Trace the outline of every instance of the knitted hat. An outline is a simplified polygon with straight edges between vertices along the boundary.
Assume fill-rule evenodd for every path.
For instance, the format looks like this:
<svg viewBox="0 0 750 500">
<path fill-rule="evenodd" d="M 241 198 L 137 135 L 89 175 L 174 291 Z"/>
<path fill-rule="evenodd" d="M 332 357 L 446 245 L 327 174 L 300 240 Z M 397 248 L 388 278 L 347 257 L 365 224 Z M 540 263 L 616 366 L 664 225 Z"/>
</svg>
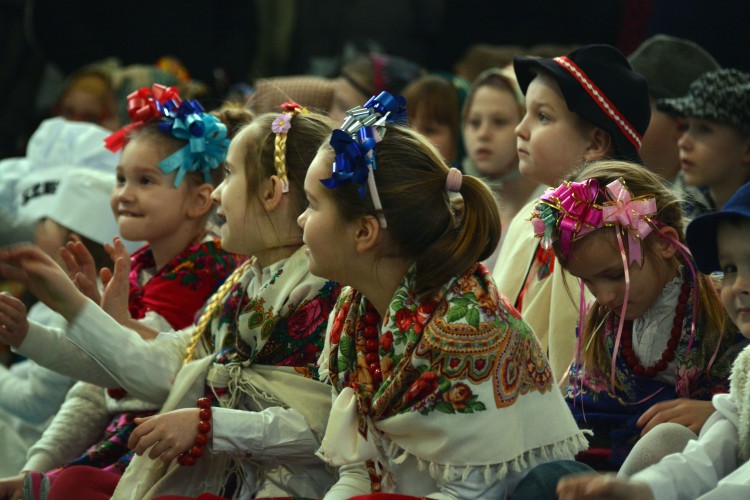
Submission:
<svg viewBox="0 0 750 500">
<path fill-rule="evenodd" d="M 59 117 L 46 120 L 40 125 L 31 137 L 27 149 L 27 175 L 19 179 L 15 187 L 15 204 L 18 216 L 21 221 L 33 222 L 43 217 L 62 176 L 69 168 L 82 167 L 101 171 L 113 176 L 120 157 L 104 149 L 104 140 L 111 132 L 95 124 L 69 121 Z"/>
<path fill-rule="evenodd" d="M 662 34 L 651 37 L 644 41 L 627 59 L 634 70 L 645 76 L 648 82 L 650 96 L 656 99 L 681 97 L 687 93 L 689 85 L 703 73 L 721 68 L 719 63 L 704 49 L 692 41 Z"/>
<path fill-rule="evenodd" d="M 720 211 L 707 214 L 696 218 L 687 226 L 686 235 L 686 241 L 700 270 L 704 273 L 716 272 L 720 270 L 717 245 L 717 229 L 720 222 L 729 218 L 743 218 L 750 221 L 750 183 L 746 183 L 726 202 Z"/>
<path fill-rule="evenodd" d="M 690 85 L 687 94 L 679 98 L 657 100 L 657 109 L 683 116 L 708 119 L 733 126 L 746 135 L 750 135 L 750 74 L 736 69 L 720 69 L 703 74 Z"/>
<path fill-rule="evenodd" d="M 532 79 L 536 76 L 535 69 L 543 68 L 553 77 L 559 86 L 569 109 L 591 123 L 609 133 L 612 138 L 617 158 L 641 163 L 639 152 L 642 138 L 650 122 L 650 103 L 646 79 L 632 69 L 626 59 L 614 46 L 602 45 L 585 45 L 566 56 L 549 59 L 515 56 L 514 67 L 519 85 L 525 94 Z"/>
<path fill-rule="evenodd" d="M 50 219 L 70 230 L 97 243 L 111 243 L 112 239 L 119 234 L 117 224 L 110 208 L 110 196 L 115 183 L 115 176 L 113 172 L 107 173 L 85 168 L 67 168 L 62 175 L 54 195 L 41 212 L 42 216 Z"/>
</svg>

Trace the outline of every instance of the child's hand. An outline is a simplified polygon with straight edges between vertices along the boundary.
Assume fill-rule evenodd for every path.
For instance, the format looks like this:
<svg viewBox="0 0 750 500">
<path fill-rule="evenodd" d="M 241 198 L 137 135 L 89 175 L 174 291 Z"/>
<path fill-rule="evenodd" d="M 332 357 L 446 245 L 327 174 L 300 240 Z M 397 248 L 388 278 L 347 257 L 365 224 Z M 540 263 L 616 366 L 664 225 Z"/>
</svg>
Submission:
<svg viewBox="0 0 750 500">
<path fill-rule="evenodd" d="M 104 288 L 104 293 L 101 299 L 101 307 L 117 321 L 121 324 L 126 325 L 131 318 L 128 306 L 130 287 L 129 277 L 130 271 L 130 258 L 124 245 L 119 238 L 115 238 L 114 242 L 114 246 L 105 245 L 105 247 L 112 258 L 114 262 L 114 273 L 104 267 L 101 271 L 101 277 Z"/>
<path fill-rule="evenodd" d="M 641 434 L 643 436 L 657 425 L 666 422 L 671 422 L 683 425 L 695 433 L 698 434 L 706 420 L 713 414 L 715 410 L 710 401 L 704 401 L 685 398 L 679 398 L 674 400 L 664 401 L 656 404 L 651 407 L 638 419 L 637 424 L 639 427 L 643 427 Z"/>
<path fill-rule="evenodd" d="M 28 331 L 28 322 L 26 317 L 27 311 L 25 306 L 22 301 L 5 292 L 0 292 L 0 340 L 5 343 L 14 347 L 18 347 L 24 340 Z"/>
<path fill-rule="evenodd" d="M 614 475 L 580 474 L 562 478 L 558 483 L 556 490 L 559 500 L 590 499 L 625 500 L 653 500 L 653 494 L 647 484 L 631 480 L 618 478 Z"/>
<path fill-rule="evenodd" d="M 0 479 L 0 499 L 15 500 L 19 500 L 22 498 L 23 486 L 25 475 L 24 473 L 18 475 Z"/>
<path fill-rule="evenodd" d="M 139 426 L 131 433 L 128 443 L 128 447 L 134 450 L 136 454 L 141 455 L 152 446 L 148 456 L 153 459 L 160 458 L 163 462 L 168 463 L 177 458 L 180 454 L 189 450 L 194 444 L 195 438 L 198 434 L 198 425 L 200 421 L 198 407 L 188 409 L 181 409 L 145 418 L 136 418 L 135 422 Z"/>
<path fill-rule="evenodd" d="M 0 274 L 10 280 L 19 282 L 23 285 L 40 300 L 54 310 L 64 316 L 67 321 L 72 322 L 85 303 L 85 297 L 81 294 L 62 268 L 49 256 L 36 246 L 27 244 L 22 244 L 0 249 Z"/>
<path fill-rule="evenodd" d="M 94 259 L 83 243 L 79 241 L 69 242 L 61 249 L 60 253 L 67 270 L 69 278 L 73 281 L 81 292 L 93 301 L 99 304 L 101 300 L 97 282 L 97 276 Z"/>
</svg>

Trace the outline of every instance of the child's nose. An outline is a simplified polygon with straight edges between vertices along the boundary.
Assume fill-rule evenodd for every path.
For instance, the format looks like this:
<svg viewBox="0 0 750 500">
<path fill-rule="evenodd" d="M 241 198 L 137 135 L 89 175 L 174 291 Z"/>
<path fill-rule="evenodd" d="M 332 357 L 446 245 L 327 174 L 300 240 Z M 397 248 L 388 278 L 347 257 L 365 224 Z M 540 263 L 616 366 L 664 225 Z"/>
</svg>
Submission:
<svg viewBox="0 0 750 500">
<path fill-rule="evenodd" d="M 525 114 L 523 118 L 517 125 L 514 130 L 517 137 L 520 137 L 526 140 L 528 136 L 526 126 L 525 127 L 526 120 L 526 116 Z"/>
</svg>

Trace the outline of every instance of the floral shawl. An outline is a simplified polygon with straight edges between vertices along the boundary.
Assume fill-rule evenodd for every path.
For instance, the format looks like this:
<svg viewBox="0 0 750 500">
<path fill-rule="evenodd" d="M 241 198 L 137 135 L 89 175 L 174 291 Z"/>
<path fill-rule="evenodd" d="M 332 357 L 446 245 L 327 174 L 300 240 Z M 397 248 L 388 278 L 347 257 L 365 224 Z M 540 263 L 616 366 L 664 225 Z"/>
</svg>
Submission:
<svg viewBox="0 0 750 500">
<path fill-rule="evenodd" d="M 586 446 L 584 438 L 572 419 L 555 384 L 546 358 L 530 329 L 517 312 L 497 290 L 486 268 L 477 263 L 463 275 L 455 277 L 443 286 L 434 300 L 422 301 L 413 294 L 416 268 L 412 266 L 399 286 L 377 333 L 381 383 L 367 362 L 366 348 L 373 335 L 366 328 L 372 321 L 367 314 L 376 314 L 364 296 L 352 289 L 345 289 L 336 307 L 327 340 L 330 345 L 328 364 L 330 378 L 337 395 L 320 452 L 321 457 L 336 466 L 374 459 L 382 466 L 391 458 L 408 453 L 429 464 L 430 475 L 448 477 L 474 466 L 496 467 L 485 476 L 488 480 L 503 479 L 509 470 L 523 470 L 539 463 L 538 452 L 548 460 L 571 457 Z M 388 450 L 378 449 L 371 433 L 384 434 L 391 443 Z M 549 425 L 550 415 L 555 417 L 555 425 Z"/>
<path fill-rule="evenodd" d="M 592 448 L 612 448 L 608 463 L 615 469 L 621 465 L 640 435 L 641 429 L 636 427 L 636 421 L 647 409 L 659 402 L 679 398 L 710 400 L 714 394 L 729 392 L 728 379 L 733 361 L 747 342 L 738 332 L 733 338 L 723 339 L 709 373 L 705 371 L 711 356 L 716 350 L 716 345 L 705 346 L 705 325 L 698 319 L 692 346 L 688 352 L 693 310 L 693 285 L 691 280 L 690 298 L 686 304 L 681 337 L 675 353 L 674 373 L 675 385 L 654 379 L 635 375 L 619 350 L 615 368 L 616 391 L 610 391 L 610 374 L 574 363 L 569 370 L 569 383 L 565 397 L 580 427 L 593 430 Z M 604 336 L 600 339 L 605 345 L 610 360 L 613 351 L 619 316 L 612 313 L 604 324 Z"/>
<path fill-rule="evenodd" d="M 315 433 L 322 436 L 330 408 L 330 388 L 317 380 L 316 361 L 323 346 L 328 317 L 339 295 L 340 287 L 335 283 L 310 275 L 304 246 L 289 258 L 264 269 L 252 264 L 225 298 L 211 325 L 213 352 L 185 365 L 178 375 L 161 412 L 183 407 L 194 407 L 197 398 L 207 393 L 216 398 L 215 405 L 250 411 L 259 411 L 272 406 L 291 408 L 301 413 Z M 263 463 L 251 465 L 253 477 L 248 477 L 248 469 L 235 458 L 224 454 L 206 454 L 192 467 L 181 467 L 174 461 L 168 465 L 144 455 L 135 457 L 120 482 L 113 498 L 148 498 L 170 493 L 197 495 L 206 492 L 222 494 L 227 476 L 237 472 L 248 481 L 262 482 L 265 472 Z M 244 495 L 244 487 L 234 493 Z"/>
<path fill-rule="evenodd" d="M 206 301 L 232 272 L 245 258 L 223 251 L 219 240 L 210 239 L 189 246 L 173 258 L 142 286 L 141 274 L 155 268 L 155 263 L 150 246 L 145 246 L 135 252 L 131 257 L 129 310 L 134 319 L 142 319 L 148 311 L 154 311 L 166 319 L 176 331 L 189 326 L 193 323 L 193 313 L 200 310 Z M 186 315 L 186 311 L 193 312 Z"/>
</svg>

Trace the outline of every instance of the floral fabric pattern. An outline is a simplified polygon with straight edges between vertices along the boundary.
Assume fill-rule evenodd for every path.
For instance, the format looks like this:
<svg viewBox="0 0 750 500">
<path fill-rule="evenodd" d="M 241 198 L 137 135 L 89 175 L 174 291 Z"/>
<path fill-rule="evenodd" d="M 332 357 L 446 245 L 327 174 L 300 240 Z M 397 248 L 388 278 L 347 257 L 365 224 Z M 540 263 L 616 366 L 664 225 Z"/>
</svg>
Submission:
<svg viewBox="0 0 750 500">
<path fill-rule="evenodd" d="M 245 257 L 225 252 L 217 239 L 198 243 L 187 247 L 164 266 L 144 285 L 140 286 L 140 277 L 142 273 L 155 267 L 154 257 L 149 246 L 144 246 L 131 256 L 129 309 L 132 317 L 136 319 L 142 319 L 148 311 L 154 311 L 165 318 L 176 329 L 181 329 L 191 325 L 194 319 L 192 315 L 186 315 L 185 311 L 199 311 L 205 302 L 238 265 L 244 261 Z"/>
<path fill-rule="evenodd" d="M 534 391 L 545 392 L 553 388 L 553 381 L 546 359 L 532 334 L 520 316 L 496 290 L 487 270 L 480 263 L 443 288 L 435 300 L 422 302 L 410 290 L 414 289 L 415 271 L 408 273 L 392 300 L 380 332 L 366 320 L 369 315 L 378 315 L 361 295 L 351 290 L 340 298 L 331 333 L 332 352 L 330 360 L 331 380 L 340 389 L 346 386 L 356 388 L 361 410 L 376 420 L 412 411 L 425 415 L 436 411 L 446 414 L 484 412 L 488 407 L 499 408 L 512 405 L 521 395 Z M 476 394 L 477 384 L 492 384 L 492 399 Z M 377 346 L 377 360 L 372 349 L 365 348 Z"/>
</svg>

